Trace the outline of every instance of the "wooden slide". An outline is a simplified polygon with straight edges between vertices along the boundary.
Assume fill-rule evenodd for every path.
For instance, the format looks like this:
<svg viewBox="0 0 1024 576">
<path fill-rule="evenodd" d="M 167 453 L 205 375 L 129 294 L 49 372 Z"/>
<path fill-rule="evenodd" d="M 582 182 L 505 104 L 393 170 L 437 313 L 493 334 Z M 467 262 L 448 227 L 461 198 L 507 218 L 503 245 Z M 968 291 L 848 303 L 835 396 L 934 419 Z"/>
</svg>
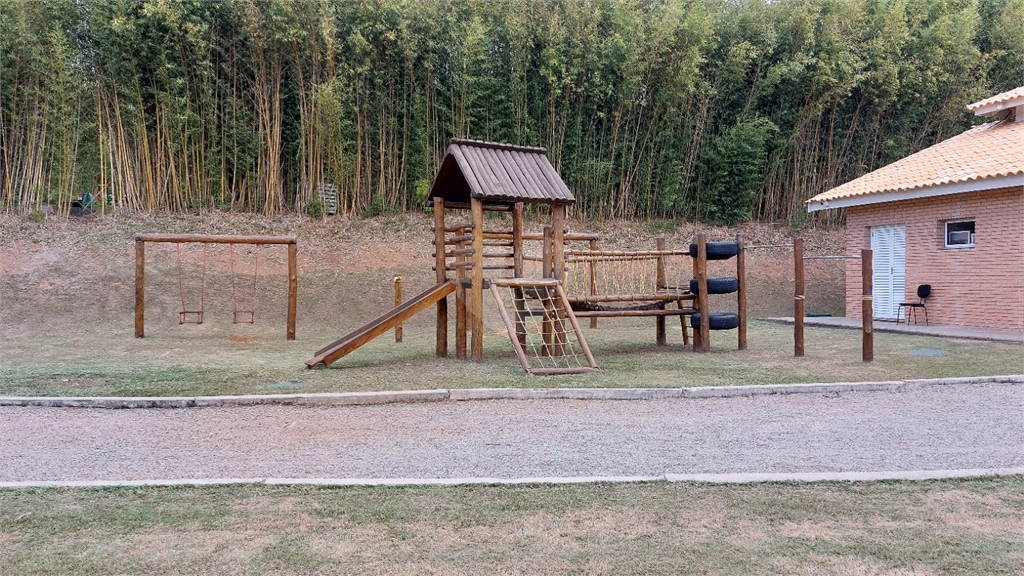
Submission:
<svg viewBox="0 0 1024 576">
<path fill-rule="evenodd" d="M 307 368 L 322 368 L 334 362 L 422 311 L 428 308 L 455 291 L 455 285 L 453 281 L 446 281 L 426 290 L 400 305 L 340 339 L 317 351 L 314 357 L 306 362 Z"/>
</svg>

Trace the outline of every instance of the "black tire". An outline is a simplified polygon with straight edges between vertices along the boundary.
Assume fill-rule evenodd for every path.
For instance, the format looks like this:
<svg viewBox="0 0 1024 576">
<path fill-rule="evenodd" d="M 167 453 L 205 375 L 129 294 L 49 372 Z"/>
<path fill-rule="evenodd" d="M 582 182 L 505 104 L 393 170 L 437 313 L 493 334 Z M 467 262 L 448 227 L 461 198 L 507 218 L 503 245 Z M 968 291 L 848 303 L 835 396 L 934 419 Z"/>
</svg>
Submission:
<svg viewBox="0 0 1024 576">
<path fill-rule="evenodd" d="M 713 312 L 709 314 L 709 330 L 730 330 L 739 327 L 739 316 L 735 313 L 715 313 Z M 691 328 L 700 329 L 701 316 L 700 313 L 690 315 Z"/>
<path fill-rule="evenodd" d="M 723 260 L 732 258 L 738 254 L 738 246 L 736 242 L 707 242 L 706 246 L 707 260 Z M 689 249 L 691 258 L 697 258 L 698 254 L 698 245 L 692 242 Z"/>
<path fill-rule="evenodd" d="M 716 278 L 708 278 L 707 282 L 708 294 L 727 294 L 737 292 L 739 287 L 738 278 L 734 277 L 720 277 Z M 699 294 L 699 280 L 695 278 L 690 281 L 689 288 L 690 292 L 694 294 Z"/>
</svg>

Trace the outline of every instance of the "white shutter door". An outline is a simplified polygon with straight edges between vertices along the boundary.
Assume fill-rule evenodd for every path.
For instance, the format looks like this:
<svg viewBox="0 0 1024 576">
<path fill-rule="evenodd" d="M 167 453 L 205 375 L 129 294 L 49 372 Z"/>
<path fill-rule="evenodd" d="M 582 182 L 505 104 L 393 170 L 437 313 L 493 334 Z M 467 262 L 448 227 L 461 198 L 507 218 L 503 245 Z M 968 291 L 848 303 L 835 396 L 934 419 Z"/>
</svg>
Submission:
<svg viewBox="0 0 1024 576">
<path fill-rule="evenodd" d="M 872 227 L 871 232 L 872 265 L 873 301 L 873 317 L 878 318 L 892 318 L 891 312 L 892 304 L 892 232 L 890 227 Z"/>
<path fill-rule="evenodd" d="M 906 280 L 905 276 L 906 258 L 906 230 L 905 226 L 894 226 L 892 229 L 892 257 L 891 261 L 892 273 L 892 297 L 889 318 L 895 318 L 898 311 L 898 304 L 905 301 L 906 295 L 905 284 Z"/>
</svg>

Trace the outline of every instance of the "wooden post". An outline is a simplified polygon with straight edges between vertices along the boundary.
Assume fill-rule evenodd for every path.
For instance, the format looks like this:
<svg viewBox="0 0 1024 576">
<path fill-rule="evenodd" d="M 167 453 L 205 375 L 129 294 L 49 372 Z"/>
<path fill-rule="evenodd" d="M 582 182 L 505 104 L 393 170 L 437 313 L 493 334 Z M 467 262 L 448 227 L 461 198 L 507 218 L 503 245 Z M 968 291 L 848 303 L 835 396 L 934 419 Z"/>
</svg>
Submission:
<svg viewBox="0 0 1024 576">
<path fill-rule="evenodd" d="M 596 264 L 592 259 L 589 264 L 589 269 L 590 281 L 589 292 L 592 296 L 597 294 Z M 596 239 L 592 238 L 589 241 L 589 248 L 592 252 L 597 250 L 597 243 Z M 598 321 L 597 317 L 590 317 L 590 328 L 596 329 L 598 325 Z"/>
<path fill-rule="evenodd" d="M 692 278 L 698 278 L 698 258 L 694 257 L 691 258 L 692 272 Z M 693 335 L 693 349 L 695 352 L 700 344 L 700 334 L 699 329 L 695 329 Z M 697 298 L 692 301 L 693 308 L 699 313 L 699 298 Z M 686 336 L 686 331 L 685 320 L 682 316 L 681 319 L 683 321 L 684 341 Z"/>
<path fill-rule="evenodd" d="M 466 299 L 467 291 L 463 282 L 467 277 L 466 267 L 461 265 L 456 268 L 455 315 L 455 356 L 459 359 L 467 359 L 467 312 Z M 464 264 L 468 259 L 467 255 L 461 254 L 455 258 L 456 264 Z M 453 246 L 458 250 L 466 249 L 470 242 L 460 241 Z"/>
<path fill-rule="evenodd" d="M 656 288 L 660 290 L 667 287 L 667 283 L 665 267 L 665 260 L 664 256 L 658 256 L 656 263 Z M 656 342 L 658 346 L 663 346 L 667 344 L 666 323 L 666 316 L 656 316 Z M 660 234 L 656 240 L 656 247 L 659 252 L 665 250 L 666 242 L 664 235 Z"/>
<path fill-rule="evenodd" d="M 862 249 L 861 259 L 862 263 L 862 359 L 865 363 L 873 361 L 873 253 L 871 249 Z"/>
<path fill-rule="evenodd" d="M 524 265 L 523 242 L 523 209 L 524 205 L 521 201 L 513 205 L 512 216 L 512 240 L 513 262 L 513 277 L 518 278 L 522 277 Z"/>
<path fill-rule="evenodd" d="M 804 322 L 805 298 L 803 248 L 803 243 L 802 238 L 795 238 L 793 246 L 794 260 L 794 340 L 794 357 L 800 357 L 804 356 Z"/>
<path fill-rule="evenodd" d="M 402 276 L 397 276 L 393 278 L 394 290 L 394 304 L 397 309 L 403 303 L 402 292 Z M 401 343 L 403 339 L 403 328 L 401 323 L 397 323 L 394 330 L 395 342 L 397 343 Z"/>
<path fill-rule="evenodd" d="M 136 237 L 135 244 L 135 254 L 136 258 L 135 265 L 135 338 L 144 338 L 144 320 L 145 298 L 145 269 L 144 265 L 145 259 L 145 241 Z"/>
<path fill-rule="evenodd" d="M 699 287 L 698 301 L 701 318 L 699 331 L 695 331 L 694 344 L 696 349 L 697 343 L 697 333 L 699 333 L 700 341 L 700 351 L 705 353 L 710 351 L 710 319 L 709 299 L 707 285 L 707 256 L 706 237 L 704 233 L 698 234 L 698 246 L 697 275 Z"/>
<path fill-rule="evenodd" d="M 513 278 L 522 278 L 524 271 L 523 234 L 523 211 L 524 205 L 521 201 L 513 204 L 512 217 Z M 527 339 L 525 323 L 521 320 L 521 315 L 526 307 L 521 288 L 512 288 L 513 304 L 517 310 L 516 319 L 514 327 L 517 340 L 521 346 L 525 345 Z"/>
<path fill-rule="evenodd" d="M 553 278 L 552 249 L 552 240 L 553 232 L 550 225 L 545 225 L 542 229 L 542 269 L 544 278 Z M 553 331 L 549 313 L 544 315 L 541 325 L 542 339 L 541 355 L 546 356 L 551 355 L 552 347 L 552 337 Z"/>
<path fill-rule="evenodd" d="M 286 340 L 295 340 L 296 336 L 297 296 L 297 242 L 292 242 L 287 245 L 288 257 L 288 278 L 289 282 L 288 295 L 287 328 Z"/>
<path fill-rule="evenodd" d="M 435 237 L 434 241 L 435 257 L 436 283 L 440 284 L 447 280 L 445 250 L 445 213 L 444 199 L 436 196 L 433 200 Z M 447 332 L 448 322 L 447 297 L 437 301 L 436 316 L 436 337 L 435 352 L 437 357 L 445 357 L 448 353 L 447 347 L 448 343 Z"/>
<path fill-rule="evenodd" d="M 469 308 L 469 321 L 471 325 L 471 359 L 477 362 L 482 362 L 483 356 L 483 221 L 483 200 L 478 198 L 471 198 L 471 213 L 473 232 L 472 247 L 474 251 L 471 275 L 472 284 L 468 300 Z"/>
<path fill-rule="evenodd" d="M 742 233 L 738 233 L 736 237 L 737 249 L 737 277 L 738 281 L 737 300 L 737 309 L 739 318 L 738 335 L 738 350 L 747 350 L 747 306 L 746 293 L 745 270 L 745 256 L 744 237 Z"/>
<path fill-rule="evenodd" d="M 553 231 L 552 242 L 552 255 L 553 277 L 561 282 L 565 280 L 565 228 L 566 204 L 556 204 L 551 206 Z M 554 332 L 553 347 L 553 356 L 563 356 L 566 342 L 563 317 L 556 306 L 553 312 L 553 323 L 552 327 Z"/>
</svg>

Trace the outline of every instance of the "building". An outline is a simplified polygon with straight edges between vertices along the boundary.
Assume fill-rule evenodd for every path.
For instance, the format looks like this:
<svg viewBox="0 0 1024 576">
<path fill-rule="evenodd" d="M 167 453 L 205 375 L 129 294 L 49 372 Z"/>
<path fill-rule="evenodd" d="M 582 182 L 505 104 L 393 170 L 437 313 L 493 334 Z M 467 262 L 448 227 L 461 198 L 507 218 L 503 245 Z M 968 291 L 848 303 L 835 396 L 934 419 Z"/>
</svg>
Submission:
<svg viewBox="0 0 1024 576">
<path fill-rule="evenodd" d="M 846 254 L 858 254 L 867 247 L 873 250 L 873 304 L 875 319 L 896 319 L 900 302 L 917 302 L 917 286 L 931 284 L 931 294 L 926 301 L 930 323 L 1024 330 L 1024 85 L 968 106 L 976 115 L 994 119 L 905 158 L 807 200 L 808 211 L 846 208 Z M 847 260 L 846 316 L 861 318 L 861 272 L 859 260 Z"/>
</svg>

